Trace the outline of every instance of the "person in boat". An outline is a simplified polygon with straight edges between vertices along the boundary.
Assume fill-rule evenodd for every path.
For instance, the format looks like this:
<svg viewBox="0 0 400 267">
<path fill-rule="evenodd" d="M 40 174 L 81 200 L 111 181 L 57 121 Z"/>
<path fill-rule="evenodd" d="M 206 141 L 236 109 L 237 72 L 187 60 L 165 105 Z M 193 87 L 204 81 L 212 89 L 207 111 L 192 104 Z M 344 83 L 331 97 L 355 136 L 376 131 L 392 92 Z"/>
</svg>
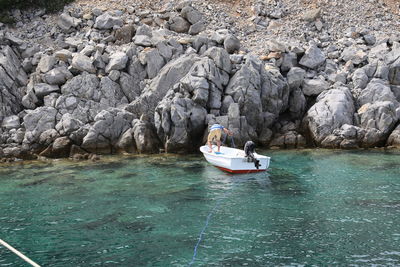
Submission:
<svg viewBox="0 0 400 267">
<path fill-rule="evenodd" d="M 218 152 L 220 152 L 221 140 L 222 131 L 223 131 L 230 136 L 234 135 L 232 133 L 232 132 L 223 126 L 219 124 L 214 124 L 210 127 L 210 131 L 207 139 L 207 143 L 209 147 L 209 153 L 213 152 L 212 151 L 212 143 L 213 139 L 215 139 L 217 143 L 218 148 Z"/>
</svg>

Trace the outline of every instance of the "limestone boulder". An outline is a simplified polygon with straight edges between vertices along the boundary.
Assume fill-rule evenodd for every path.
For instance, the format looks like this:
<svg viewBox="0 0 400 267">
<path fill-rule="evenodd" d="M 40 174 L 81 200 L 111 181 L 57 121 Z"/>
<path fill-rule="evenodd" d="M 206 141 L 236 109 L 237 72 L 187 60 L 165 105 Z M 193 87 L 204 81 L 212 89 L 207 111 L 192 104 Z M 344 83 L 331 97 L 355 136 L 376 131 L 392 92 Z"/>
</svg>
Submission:
<svg viewBox="0 0 400 267">
<path fill-rule="evenodd" d="M 302 87 L 304 95 L 309 96 L 316 96 L 318 95 L 329 88 L 329 83 L 327 82 L 322 78 L 318 78 L 314 79 L 305 79 L 303 82 Z"/>
<path fill-rule="evenodd" d="M 120 27 L 123 25 L 123 21 L 121 18 L 114 16 L 113 16 L 109 13 L 107 12 L 97 17 L 95 22 L 94 27 L 101 30 L 110 29 L 111 29 L 116 26 Z"/>
<path fill-rule="evenodd" d="M 26 131 L 24 139 L 24 143 L 30 144 L 36 142 L 38 142 L 40 137 L 42 133 L 48 130 L 54 130 L 57 120 L 57 113 L 58 113 L 56 109 L 52 107 L 39 107 L 34 110 L 30 111 L 24 116 L 23 121 Z"/>
<path fill-rule="evenodd" d="M 128 57 L 125 52 L 116 52 L 112 54 L 111 54 L 109 63 L 108 64 L 105 70 L 108 74 L 111 70 L 122 70 L 125 68 L 129 58 Z"/>
<path fill-rule="evenodd" d="M 342 125 L 346 124 L 353 125 L 353 117 L 355 110 L 352 95 L 349 89 L 345 87 L 335 87 L 325 91 L 318 96 L 316 102 L 308 111 L 304 119 L 305 125 L 313 140 L 315 140 L 318 145 L 328 136 L 332 134 L 335 129 L 339 129 Z"/>
<path fill-rule="evenodd" d="M 180 16 L 176 16 L 170 18 L 167 24 L 168 29 L 169 29 L 178 33 L 186 33 L 188 32 L 191 25 L 190 24 L 187 20 Z"/>
<path fill-rule="evenodd" d="M 47 84 L 54 85 L 63 85 L 65 82 L 73 77 L 72 73 L 65 67 L 59 67 L 54 69 L 53 69 L 43 75 L 43 79 Z"/>
<path fill-rule="evenodd" d="M 151 120 L 154 116 L 154 111 L 156 107 L 159 103 L 165 96 L 169 90 L 183 78 L 189 71 L 194 64 L 200 58 L 195 55 L 191 54 L 192 55 L 184 55 L 170 62 L 164 66 L 160 72 L 151 82 L 149 86 L 145 88 L 140 96 L 126 107 L 126 111 L 127 110 L 135 114 L 138 119 L 142 114 L 147 114 Z"/>
<path fill-rule="evenodd" d="M 398 122 L 400 118 L 400 110 L 398 102 L 386 101 L 376 101 L 378 102 L 364 104 L 358 111 L 360 118 L 360 126 L 366 130 L 366 134 L 363 140 L 363 147 L 370 147 L 383 145 L 390 134 L 395 127 Z"/>
<path fill-rule="evenodd" d="M 57 24 L 64 32 L 68 32 L 73 28 L 75 28 L 79 26 L 82 22 L 82 20 L 77 18 L 72 17 L 69 15 L 65 13 L 62 13 L 59 17 Z"/>
<path fill-rule="evenodd" d="M 156 77 L 159 72 L 164 65 L 165 65 L 165 61 L 158 50 L 153 48 L 146 50 L 142 51 L 139 55 L 139 59 L 142 65 L 145 65 L 146 70 L 148 78 L 152 79 L 152 78 Z"/>
<path fill-rule="evenodd" d="M 133 124 L 133 136 L 137 150 L 140 153 L 156 153 L 159 151 L 160 143 L 154 127 L 153 125 L 146 121 L 135 119 L 132 124 Z"/>
<path fill-rule="evenodd" d="M 372 79 L 361 93 L 358 98 L 359 105 L 361 106 L 368 103 L 374 103 L 378 101 L 396 101 L 396 98 L 391 89 L 388 82 L 384 80 L 378 79 Z"/>
<path fill-rule="evenodd" d="M 20 123 L 20 118 L 16 115 L 10 115 L 12 116 L 5 117 L 2 122 L 1 127 L 7 129 L 17 129 L 19 128 L 21 124 Z"/>
<path fill-rule="evenodd" d="M 235 36 L 231 34 L 227 36 L 224 41 L 224 47 L 226 51 L 230 54 L 232 54 L 240 50 L 240 40 Z"/>
<path fill-rule="evenodd" d="M 25 94 L 25 87 L 27 83 L 27 75 L 21 66 L 21 62 L 16 53 L 8 46 L 4 46 L 0 52 L 0 124 L 4 117 L 17 114 L 23 109 L 22 100 Z"/>
<path fill-rule="evenodd" d="M 56 139 L 55 139 L 54 143 L 50 145 L 43 151 L 38 155 L 49 158 L 64 158 L 69 157 L 72 144 L 71 140 L 67 137 L 60 137 Z"/>
<path fill-rule="evenodd" d="M 203 16 L 202 13 L 193 7 L 191 6 L 185 6 L 181 11 L 181 16 L 187 20 L 191 25 L 195 24 L 200 21 L 203 20 Z"/>
<path fill-rule="evenodd" d="M 313 45 L 311 45 L 305 52 L 303 56 L 300 60 L 299 64 L 310 69 L 315 69 L 322 65 L 325 61 L 326 58 L 323 52 L 317 46 Z"/>
<path fill-rule="evenodd" d="M 132 122 L 135 116 L 129 112 L 120 109 L 114 108 L 110 108 L 102 111 L 98 114 L 97 114 L 94 120 L 94 124 L 89 128 L 89 131 L 83 140 L 82 147 L 86 150 L 95 153 L 113 153 L 116 149 L 116 145 L 123 134 L 132 127 Z"/>
<path fill-rule="evenodd" d="M 400 148 L 400 125 L 398 125 L 390 135 L 388 139 L 386 144 L 387 146 L 391 146 L 395 147 Z"/>
<path fill-rule="evenodd" d="M 202 135 L 203 135 L 205 128 L 205 122 L 207 113 L 206 109 L 201 106 L 190 99 L 186 98 L 179 94 L 174 95 L 172 90 L 159 104 L 156 109 L 154 121 L 158 136 L 163 144 L 166 151 L 169 152 L 178 152 L 191 151 L 200 144 Z"/>
<path fill-rule="evenodd" d="M 60 90 L 60 88 L 56 85 L 51 85 L 44 83 L 39 83 L 34 85 L 33 89 L 37 98 L 42 99 L 46 96 L 52 93 L 59 92 Z"/>
<path fill-rule="evenodd" d="M 302 84 L 304 80 L 306 73 L 306 71 L 301 68 L 297 67 L 292 67 L 287 74 L 287 81 L 288 85 L 291 90 L 297 88 L 299 88 Z"/>
<path fill-rule="evenodd" d="M 52 56 L 51 56 L 46 55 L 42 56 L 38 64 L 36 69 L 38 72 L 45 73 L 51 70 L 53 67 L 57 62 L 57 61 L 56 57 Z"/>
<path fill-rule="evenodd" d="M 76 53 L 73 58 L 72 61 L 72 67 L 77 70 L 79 71 L 91 73 L 96 73 L 96 70 L 93 64 L 93 61 L 88 57 L 82 54 L 78 53 Z"/>
</svg>

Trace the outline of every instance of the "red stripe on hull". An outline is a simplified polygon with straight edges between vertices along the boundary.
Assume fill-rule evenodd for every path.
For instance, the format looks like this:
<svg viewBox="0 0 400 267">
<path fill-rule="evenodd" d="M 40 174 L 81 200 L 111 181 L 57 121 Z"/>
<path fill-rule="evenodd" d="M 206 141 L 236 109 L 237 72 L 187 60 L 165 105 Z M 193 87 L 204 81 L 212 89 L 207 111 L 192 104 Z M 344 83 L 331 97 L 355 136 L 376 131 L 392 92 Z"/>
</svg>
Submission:
<svg viewBox="0 0 400 267">
<path fill-rule="evenodd" d="M 231 173 L 237 174 L 252 173 L 266 171 L 266 169 L 262 169 L 248 170 L 233 170 L 217 166 L 214 166 L 224 171 Z"/>
</svg>

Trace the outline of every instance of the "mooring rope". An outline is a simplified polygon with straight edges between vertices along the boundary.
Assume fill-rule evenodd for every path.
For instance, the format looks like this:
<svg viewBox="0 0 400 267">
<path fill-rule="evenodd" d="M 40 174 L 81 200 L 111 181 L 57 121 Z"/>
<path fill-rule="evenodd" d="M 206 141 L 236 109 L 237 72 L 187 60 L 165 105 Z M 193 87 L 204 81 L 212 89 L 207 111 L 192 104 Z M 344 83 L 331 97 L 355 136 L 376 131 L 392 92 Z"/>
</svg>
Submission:
<svg viewBox="0 0 400 267">
<path fill-rule="evenodd" d="M 194 248 L 194 251 L 192 259 L 188 266 L 190 266 L 195 262 L 197 254 L 197 251 L 198 247 L 202 240 L 207 227 L 208 227 L 209 222 L 213 214 L 217 209 L 222 202 L 228 195 L 228 194 L 232 193 L 232 192 L 235 187 L 234 185 L 229 191 L 225 192 L 223 196 L 218 200 L 210 212 L 207 216 L 205 223 L 199 235 L 198 241 L 197 242 Z"/>
<path fill-rule="evenodd" d="M 25 261 L 31 265 L 35 267 L 39 267 L 41 266 L 37 264 L 17 250 L 7 243 L 1 239 L 0 240 L 0 244 L 2 245 L 14 253 Z"/>
</svg>

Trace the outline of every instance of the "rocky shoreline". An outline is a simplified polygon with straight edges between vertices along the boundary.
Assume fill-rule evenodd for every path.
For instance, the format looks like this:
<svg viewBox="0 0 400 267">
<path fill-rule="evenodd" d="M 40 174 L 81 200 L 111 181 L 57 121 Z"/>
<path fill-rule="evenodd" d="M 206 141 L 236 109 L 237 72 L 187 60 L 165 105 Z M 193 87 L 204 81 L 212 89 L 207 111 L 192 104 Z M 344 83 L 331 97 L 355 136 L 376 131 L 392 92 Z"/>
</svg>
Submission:
<svg viewBox="0 0 400 267">
<path fill-rule="evenodd" d="M 365 25 L 349 25 L 344 32 L 334 32 L 336 16 L 325 11 L 333 8 L 326 3 L 310 7 L 299 15 L 294 11 L 305 5 L 288 6 L 290 2 L 283 1 L 272 4 L 253 2 L 242 10 L 252 10 L 236 20 L 228 15 L 214 16 L 221 7 L 211 2 L 200 4 L 193 2 L 160 2 L 152 9 L 140 2 L 127 4 L 124 9 L 94 7 L 82 0 L 68 6 L 60 14 L 48 15 L 40 10 L 11 12 L 17 22 L 14 26 L 2 25 L 0 33 L 0 157 L 4 161 L 42 157 L 51 158 L 98 159 L 100 154 L 127 153 L 179 153 L 197 150 L 198 146 L 204 143 L 209 125 L 218 122 L 233 130 L 236 145 L 242 146 L 249 139 L 264 147 L 283 148 L 317 147 L 350 149 L 382 147 L 400 148 L 400 54 L 399 15 L 386 10 L 382 19 L 368 21 Z M 284 20 L 290 20 L 291 16 L 299 19 L 288 26 L 298 24 L 298 29 L 288 27 L 287 32 L 277 31 Z M 398 19 L 387 23 L 386 29 L 377 29 L 386 19 Z M 338 7 L 346 2 L 335 1 L 329 4 Z M 246 26 L 243 21 L 250 23 L 253 30 Z M 296 35 L 303 28 L 302 37 Z M 271 34 L 266 40 L 263 34 Z"/>
</svg>

